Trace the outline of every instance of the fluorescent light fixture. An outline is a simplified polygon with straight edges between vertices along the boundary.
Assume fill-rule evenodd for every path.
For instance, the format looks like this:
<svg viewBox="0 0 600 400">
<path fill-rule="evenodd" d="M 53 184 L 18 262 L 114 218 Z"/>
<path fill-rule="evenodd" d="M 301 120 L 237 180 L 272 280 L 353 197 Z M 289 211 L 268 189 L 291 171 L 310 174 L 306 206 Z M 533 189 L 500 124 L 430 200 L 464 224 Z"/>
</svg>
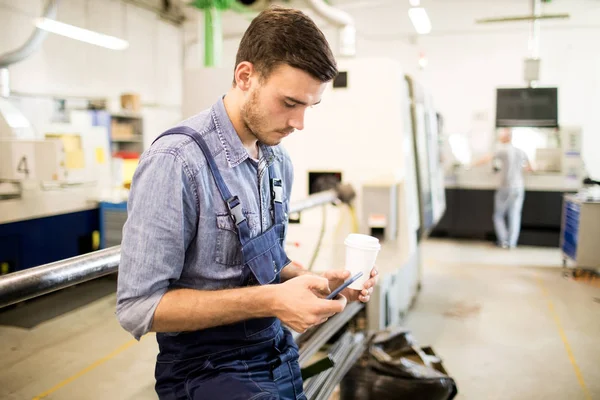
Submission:
<svg viewBox="0 0 600 400">
<path fill-rule="evenodd" d="M 420 0 L 409 0 L 410 5 L 413 7 L 419 7 L 420 5 Z"/>
<path fill-rule="evenodd" d="M 40 18 L 35 20 L 35 24 L 38 28 L 60 35 L 88 43 L 114 50 L 125 50 L 129 45 L 127 41 L 111 36 L 92 31 L 46 18 Z"/>
<path fill-rule="evenodd" d="M 414 7 L 409 9 L 408 13 L 412 23 L 417 33 L 422 34 L 426 34 L 430 33 L 432 28 L 431 23 L 425 9 L 421 7 Z"/>
</svg>

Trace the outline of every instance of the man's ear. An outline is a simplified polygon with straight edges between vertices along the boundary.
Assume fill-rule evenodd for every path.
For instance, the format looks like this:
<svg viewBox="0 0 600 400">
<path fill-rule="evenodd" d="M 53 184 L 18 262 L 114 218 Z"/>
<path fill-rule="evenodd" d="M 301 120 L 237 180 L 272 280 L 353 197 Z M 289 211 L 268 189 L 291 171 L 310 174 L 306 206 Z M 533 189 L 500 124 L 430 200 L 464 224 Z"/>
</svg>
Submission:
<svg viewBox="0 0 600 400">
<path fill-rule="evenodd" d="M 234 77 L 236 82 L 236 86 L 243 91 L 248 91 L 251 86 L 251 78 L 256 72 L 252 63 L 245 61 L 237 65 L 234 73 Z"/>
</svg>

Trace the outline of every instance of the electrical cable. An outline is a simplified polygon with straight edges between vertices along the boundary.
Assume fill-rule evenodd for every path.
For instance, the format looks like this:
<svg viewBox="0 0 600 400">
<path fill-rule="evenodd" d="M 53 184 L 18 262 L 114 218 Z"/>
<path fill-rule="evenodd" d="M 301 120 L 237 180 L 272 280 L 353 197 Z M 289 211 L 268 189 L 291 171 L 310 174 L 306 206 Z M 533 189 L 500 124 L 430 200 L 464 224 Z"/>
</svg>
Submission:
<svg viewBox="0 0 600 400">
<path fill-rule="evenodd" d="M 312 271 L 315 262 L 320 250 L 325 233 L 326 227 L 327 205 L 322 205 L 322 222 L 318 240 L 314 251 L 313 252 L 311 259 L 308 265 L 308 271 Z"/>
<path fill-rule="evenodd" d="M 356 210 L 353 205 L 349 204 L 348 206 L 352 220 L 352 233 L 358 233 L 359 229 L 358 219 L 357 217 Z"/>
</svg>

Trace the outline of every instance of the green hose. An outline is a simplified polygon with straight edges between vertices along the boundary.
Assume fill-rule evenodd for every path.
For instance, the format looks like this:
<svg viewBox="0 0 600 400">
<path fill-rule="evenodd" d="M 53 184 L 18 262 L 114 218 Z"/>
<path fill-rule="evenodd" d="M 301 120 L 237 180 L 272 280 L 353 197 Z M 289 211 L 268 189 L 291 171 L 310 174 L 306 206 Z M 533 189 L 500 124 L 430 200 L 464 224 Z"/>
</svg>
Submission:
<svg viewBox="0 0 600 400">
<path fill-rule="evenodd" d="M 247 14 L 252 20 L 256 15 L 256 13 L 250 12 L 248 8 L 235 0 L 194 0 L 188 4 L 204 12 L 204 63 L 205 67 L 213 67 L 220 63 L 222 51 L 222 33 L 221 12 L 227 10 L 231 10 L 235 12 Z"/>
</svg>

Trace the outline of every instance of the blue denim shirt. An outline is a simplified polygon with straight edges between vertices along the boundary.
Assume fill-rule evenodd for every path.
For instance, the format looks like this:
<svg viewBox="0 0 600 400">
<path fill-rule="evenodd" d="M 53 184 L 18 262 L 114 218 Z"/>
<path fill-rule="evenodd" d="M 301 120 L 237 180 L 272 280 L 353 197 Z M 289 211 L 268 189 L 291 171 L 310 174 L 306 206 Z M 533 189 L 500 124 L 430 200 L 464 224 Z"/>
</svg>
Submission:
<svg viewBox="0 0 600 400">
<path fill-rule="evenodd" d="M 240 286 L 243 266 L 241 247 L 233 222 L 221 197 L 202 151 L 192 139 L 183 135 L 171 135 L 158 139 L 142 156 L 133 178 L 128 203 L 128 217 L 123 229 L 117 293 L 117 316 L 121 325 L 137 339 L 149 331 L 157 305 L 167 290 L 175 288 L 189 288 L 208 290 L 231 288 Z M 287 221 L 293 174 L 291 159 L 282 147 L 260 145 L 262 156 L 258 163 L 250 158 L 232 124 L 221 99 L 209 109 L 181 123 L 198 131 L 206 142 L 231 193 L 239 197 L 253 237 L 269 228 L 273 223 L 268 166 L 274 164 L 283 180 L 284 192 L 284 212 Z"/>
</svg>

